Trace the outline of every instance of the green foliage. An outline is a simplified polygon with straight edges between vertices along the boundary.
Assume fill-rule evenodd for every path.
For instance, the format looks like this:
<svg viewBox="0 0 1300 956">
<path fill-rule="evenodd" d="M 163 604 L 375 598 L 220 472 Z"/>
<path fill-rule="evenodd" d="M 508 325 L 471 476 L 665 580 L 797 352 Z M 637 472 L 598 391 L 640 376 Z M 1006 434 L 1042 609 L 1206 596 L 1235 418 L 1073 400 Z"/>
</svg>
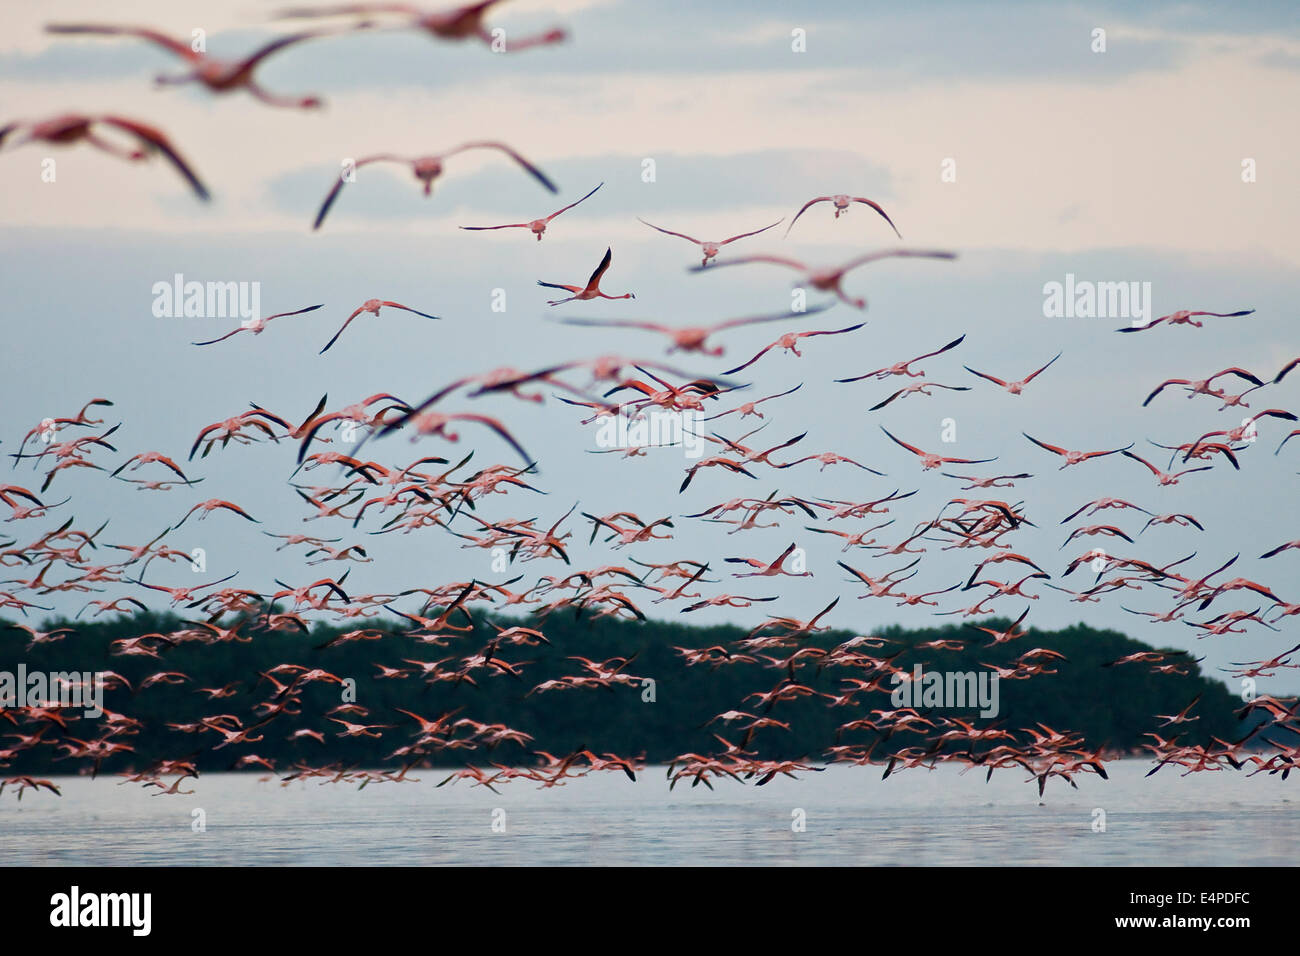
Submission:
<svg viewBox="0 0 1300 956">
<path fill-rule="evenodd" d="M 676 648 L 733 647 L 747 632 L 735 626 L 699 627 L 653 620 L 642 623 L 577 617 L 564 611 L 541 622 L 495 618 L 497 624 L 537 625 L 551 645 L 502 646 L 499 658 L 524 665 L 521 680 L 485 667 L 472 672 L 473 682 L 377 679 L 378 665 L 411 669 L 403 660 L 448 660 L 447 670 L 478 651 L 497 633 L 490 616 L 479 615 L 473 632 L 447 632 L 436 646 L 423 643 L 394 624 L 354 620 L 345 628 L 317 625 L 310 633 L 250 631 L 252 641 L 186 642 L 160 651 L 162 660 L 109 654 L 110 642 L 147 633 L 169 634 L 187 625 L 173 615 L 143 614 L 100 622 L 54 622 L 76 630 L 61 641 L 25 650 L 25 633 L 0 629 L 0 669 L 14 671 L 20 661 L 31 671 L 116 671 L 137 687 L 146 676 L 167 669 L 192 676 L 190 683 L 106 692 L 105 708 L 142 721 L 138 735 L 117 738 L 135 749 L 106 761 L 100 772 L 145 768 L 160 758 L 194 757 L 200 769 L 225 770 L 242 754 L 257 753 L 284 769 L 297 762 L 365 767 L 400 766 L 392 751 L 414 739 L 418 726 L 397 707 L 433 720 L 449 711 L 486 723 L 500 723 L 534 736 L 529 747 L 506 742 L 492 752 L 447 749 L 434 759 L 444 765 L 526 762 L 534 749 L 561 755 L 583 747 L 662 763 L 683 752 L 718 753 L 724 748 L 713 733 L 739 743 L 741 732 L 711 719 L 729 709 L 763 713 L 746 695 L 773 689 L 788 673 L 766 662 L 687 666 Z M 919 661 L 927 671 L 981 671 L 983 664 L 1005 665 L 1033 646 L 1057 650 L 1068 658 L 1048 665 L 1055 673 L 999 682 L 1000 715 L 984 721 L 972 710 L 939 712 L 1017 732 L 1037 724 L 1082 734 L 1088 747 L 1135 751 L 1161 723 L 1154 715 L 1178 713 L 1199 694 L 1198 720 L 1159 732 L 1168 738 L 1181 729 L 1186 744 L 1239 739 L 1244 729 L 1232 712 L 1236 704 L 1224 684 L 1203 677 L 1193 662 L 1185 675 L 1153 673 L 1146 664 L 1101 665 L 1148 647 L 1120 633 L 1079 624 L 1055 632 L 1037 631 L 997 647 L 966 623 L 922 629 L 887 628 L 874 633 L 892 643 L 872 654 L 899 655 L 893 663 L 908 671 Z M 319 682 L 301 688 L 300 713 L 278 715 L 258 731 L 263 740 L 219 749 L 216 733 L 186 734 L 167 727 L 222 713 L 238 715 L 246 727 L 258 722 L 256 706 L 274 696 L 272 685 L 258 675 L 286 662 L 321 668 L 356 682 L 356 702 L 369 711 L 354 723 L 393 725 L 379 738 L 340 738 L 325 713 L 340 704 L 339 685 Z M 884 692 L 863 695 L 851 706 L 829 707 L 823 698 L 777 702 L 768 715 L 791 726 L 758 730 L 748 748 L 769 759 L 820 758 L 836 743 L 870 745 L 877 735 L 869 729 L 836 736 L 839 725 L 893 704 Z M 654 681 L 654 702 L 646 702 L 641 679 L 629 685 L 527 693 L 540 682 L 582 672 L 569 656 L 582 655 L 597 661 L 636 655 L 624 672 Z M 843 677 L 865 677 L 861 669 L 827 666 L 810 657 L 796 664 L 795 679 L 823 693 L 841 693 Z M 66 773 L 81 769 L 77 761 L 61 760 L 55 746 L 40 746 L 18 753 L 7 772 Z M 383 629 L 385 638 L 321 648 L 345 630 L 362 626 Z M 99 734 L 96 723 L 77 714 L 66 735 L 86 741 Z M 801 645 L 830 648 L 855 635 L 827 631 L 801 640 Z M 195 689 L 240 682 L 235 697 L 212 701 Z M 919 735 L 899 731 L 888 740 L 888 750 L 923 744 Z M 961 651 L 918 650 L 917 645 L 938 640 L 966 641 Z M 327 743 L 287 737 L 300 727 L 322 731 Z M 982 626 L 1006 628 L 1009 619 L 980 620 Z M 56 742 L 62 732 L 52 726 L 45 738 Z"/>
</svg>

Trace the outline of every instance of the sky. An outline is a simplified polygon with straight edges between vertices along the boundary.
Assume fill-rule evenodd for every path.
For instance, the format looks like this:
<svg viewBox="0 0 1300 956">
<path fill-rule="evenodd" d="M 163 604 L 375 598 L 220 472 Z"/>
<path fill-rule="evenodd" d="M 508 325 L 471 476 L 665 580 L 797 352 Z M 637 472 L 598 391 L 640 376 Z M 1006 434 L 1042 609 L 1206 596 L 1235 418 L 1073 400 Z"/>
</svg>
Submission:
<svg viewBox="0 0 1300 956">
<path fill-rule="evenodd" d="M 1108 510 L 1085 523 L 1117 524 L 1137 540 L 1107 550 L 1205 573 L 1239 553 L 1232 571 L 1300 602 L 1300 551 L 1257 557 L 1293 538 L 1300 441 L 1273 452 L 1293 424 L 1265 419 L 1236 472 L 1223 463 L 1162 489 L 1139 464 L 1115 454 L 1065 470 L 1021 433 L 1082 451 L 1126 446 L 1164 468 L 1169 457 L 1148 443 L 1178 444 L 1241 422 L 1243 412 L 1171 389 L 1141 405 L 1159 382 L 1239 366 L 1267 381 L 1300 350 L 1296 321 L 1300 153 L 1300 27 L 1287 4 L 748 3 L 507 2 L 489 22 L 517 37 L 563 24 L 568 42 L 506 55 L 409 31 L 372 31 L 313 39 L 269 57 L 257 75 L 268 90 L 324 98 L 321 110 L 272 109 L 246 95 L 153 83 L 180 64 L 142 40 L 47 35 L 47 22 L 144 24 L 183 38 L 202 29 L 211 54 L 236 56 L 303 22 L 273 18 L 280 5 L 134 2 L 15 5 L 0 40 L 0 114 L 5 122 L 75 112 L 128 116 L 162 128 L 214 194 L 201 204 L 164 162 L 126 163 L 90 149 L 7 143 L 0 153 L 0 278 L 7 298 L 0 453 L 13 454 L 29 428 L 102 395 L 118 453 L 94 457 L 111 467 L 146 449 L 183 459 L 200 428 L 258 404 L 298 423 L 326 392 L 332 409 L 382 391 L 415 403 L 459 376 L 618 352 L 716 376 L 789 330 L 863 329 L 804 340 L 801 358 L 775 350 L 736 378 L 747 400 L 803 386 L 762 408 L 768 446 L 806 432 L 798 455 L 836 450 L 886 474 L 810 463 L 748 479 L 707 471 L 678 494 L 687 459 L 680 448 L 651 449 L 646 458 L 597 453 L 596 430 L 544 388 L 545 401 L 449 398 L 445 409 L 502 416 L 538 464 L 537 489 L 483 501 L 482 514 L 550 523 L 568 510 L 674 518 L 673 539 L 621 550 L 585 545 L 590 526 L 572 517 L 574 567 L 683 558 L 711 562 L 712 592 L 781 596 L 776 604 L 694 614 L 687 619 L 757 625 L 769 612 L 807 618 L 841 595 L 826 623 L 865 634 L 893 623 L 921 627 L 958 619 L 857 595 L 837 559 L 877 574 L 910 561 L 841 549 L 796 513 L 770 529 L 740 531 L 683 517 L 739 495 L 865 500 L 918 490 L 892 512 L 891 544 L 953 497 L 1007 497 L 1035 524 L 1009 539 L 1070 589 L 1083 586 L 1082 571 L 1061 579 L 1066 563 L 1099 540 L 1065 541 L 1067 514 L 1101 495 L 1124 498 L 1157 514 L 1191 513 L 1206 529 L 1156 525 L 1137 537 L 1147 516 Z M 207 497 L 233 499 L 262 524 L 219 513 L 168 534 L 168 545 L 206 551 L 206 572 L 153 563 L 148 580 L 178 586 L 239 572 L 231 584 L 265 591 L 345 569 L 312 566 L 259 531 L 343 534 L 375 559 L 350 571 L 356 592 L 557 573 L 554 561 L 493 570 L 490 555 L 441 532 L 400 535 L 311 521 L 287 480 L 297 449 L 286 443 L 230 447 L 184 468 L 200 486 L 153 493 L 91 471 L 58 474 L 46 499 L 71 499 L 43 520 L 0 522 L 0 539 L 25 543 L 72 516 L 113 543 L 143 544 Z M 659 335 L 563 325 L 559 317 L 646 319 L 680 326 L 788 310 L 798 273 L 764 263 L 694 272 L 696 247 L 647 228 L 636 217 L 701 238 L 722 238 L 785 219 L 780 227 L 727 247 L 720 257 L 770 253 L 824 266 L 900 245 L 884 221 L 860 204 L 838 219 L 822 203 L 784 230 L 807 199 L 840 192 L 879 201 L 911 248 L 954 251 L 955 261 L 880 261 L 850 273 L 844 287 L 869 303 L 721 334 L 725 356 L 666 355 Z M 1299 616 L 1240 635 L 1201 639 L 1184 623 L 1153 624 L 1122 609 L 1166 611 L 1170 595 L 1149 587 L 1081 605 L 1032 581 L 1039 600 L 999 599 L 998 612 L 1046 629 L 1081 621 L 1203 656 L 1206 674 L 1296 645 Z M 1068 279 L 1148 287 L 1154 317 L 1185 308 L 1255 314 L 1120 336 L 1128 317 L 1047 317 L 1044 286 Z M 181 273 L 187 280 L 257 283 L 263 313 L 325 307 L 201 349 L 239 319 L 155 316 L 153 288 Z M 560 186 L 554 196 L 496 152 L 452 156 L 429 198 L 400 166 L 363 166 L 317 232 L 310 223 L 344 161 L 378 153 L 426 155 L 479 139 L 507 141 Z M 456 443 L 395 435 L 367 444 L 366 456 L 397 465 L 424 454 L 515 464 L 516 456 L 494 436 L 467 426 Z M 932 452 L 998 461 L 967 474 L 1033 473 L 1013 489 L 967 493 L 886 439 L 880 427 Z M 929 379 L 958 387 L 868 410 L 904 382 L 832 382 L 932 350 L 964 334 L 961 347 L 919 364 Z M 735 581 L 723 557 L 774 558 L 793 540 L 806 551 L 811 578 Z M 636 299 L 551 306 L 537 280 L 581 284 L 609 246 L 614 259 L 601 287 Z M 930 547 L 907 591 L 940 589 L 969 577 L 973 553 Z M 540 243 L 524 230 L 465 232 L 458 227 L 524 221 L 551 213 L 603 183 L 596 195 L 554 221 Z M 438 322 L 395 311 L 360 316 L 327 354 L 316 354 L 351 311 L 375 296 L 439 316 Z M 1251 409 L 1300 409 L 1300 372 L 1247 398 Z M 1008 395 L 962 367 L 1015 379 L 1061 355 L 1021 396 Z M 1192 620 L 1270 603 L 1237 592 Z M 1300 681 L 1285 674 L 1258 682 L 1262 692 L 1296 692 Z M 23 461 L 4 480 L 38 486 L 42 476 Z M 731 416 L 709 425 L 733 440 L 750 427 Z M 971 592 L 941 596 L 943 611 L 973 604 Z M 644 602 L 648 615 L 681 619 L 675 606 Z M 85 594 L 54 601 L 74 614 Z M 127 584 L 98 597 L 143 593 Z M 340 478 L 321 467 L 311 485 Z"/>
</svg>

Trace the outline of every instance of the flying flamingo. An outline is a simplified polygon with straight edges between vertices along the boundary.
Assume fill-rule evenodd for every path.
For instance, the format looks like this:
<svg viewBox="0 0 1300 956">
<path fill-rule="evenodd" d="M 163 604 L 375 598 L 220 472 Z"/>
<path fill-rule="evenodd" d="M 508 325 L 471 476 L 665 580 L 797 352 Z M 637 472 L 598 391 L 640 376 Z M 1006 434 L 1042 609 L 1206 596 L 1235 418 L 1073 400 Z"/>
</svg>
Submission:
<svg viewBox="0 0 1300 956">
<path fill-rule="evenodd" d="M 42 142 L 54 145 L 73 145 L 82 141 L 115 157 L 132 161 L 144 160 L 154 151 L 162 153 L 185 179 L 201 200 L 208 200 L 211 195 L 162 132 L 153 127 L 115 115 L 100 115 L 64 114 L 41 121 L 30 122 L 22 121 L 12 122 L 0 128 L 0 148 L 9 136 L 19 130 L 25 130 L 27 135 L 14 143 L 19 146 L 34 142 Z M 138 141 L 138 149 L 128 150 L 98 135 L 95 128 L 100 125 L 107 126 L 124 132 Z"/>
<path fill-rule="evenodd" d="M 941 456 L 926 452 L 897 438 L 881 426 L 881 430 L 894 442 L 922 459 L 923 469 L 928 470 L 939 467 L 946 463 L 984 463 L 995 461 L 996 457 L 988 459 L 975 460 Z"/>
<path fill-rule="evenodd" d="M 548 177 L 509 146 L 496 141 L 476 141 L 461 145 L 444 153 L 411 158 L 388 154 L 379 154 L 357 160 L 350 169 L 340 174 L 319 210 L 313 226 L 314 230 L 319 229 L 329 211 L 345 184 L 355 177 L 350 174 L 363 166 L 377 162 L 392 162 L 408 166 L 414 175 L 423 185 L 423 193 L 426 197 L 431 195 L 434 181 L 442 174 L 444 161 L 451 156 L 473 149 L 494 149 L 503 152 L 554 194 L 559 190 Z"/>
<path fill-rule="evenodd" d="M 964 342 L 964 334 L 958 338 L 935 350 L 902 362 L 854 377 L 834 380 L 838 383 L 849 383 L 871 378 L 883 380 L 895 375 L 900 375 L 910 377 L 924 377 L 924 371 L 911 372 L 910 365 L 930 357 L 934 357 L 952 349 Z"/>
<path fill-rule="evenodd" d="M 1065 459 L 1065 463 L 1058 470 L 1086 461 L 1092 458 L 1110 455 L 1119 452 L 1123 452 L 1132 447 L 1132 443 L 1124 448 L 1102 451 L 1084 452 L 1069 450 L 1040 441 L 1022 432 L 1024 436 L 1036 445 Z"/>
<path fill-rule="evenodd" d="M 889 223 L 896 235 L 901 240 L 901 235 L 890 218 L 879 204 L 869 199 L 861 197 L 852 197 L 846 194 L 832 195 L 817 197 L 809 201 L 798 211 L 787 229 L 787 237 L 795 222 L 807 209 L 816 204 L 824 201 L 832 203 L 834 208 L 834 218 L 838 219 L 843 214 L 847 212 L 852 203 L 862 203 L 872 208 Z"/>
<path fill-rule="evenodd" d="M 243 88 L 268 105 L 309 109 L 324 105 L 318 97 L 281 97 L 267 92 L 254 79 L 254 71 L 269 56 L 291 45 L 327 34 L 321 31 L 309 31 L 282 36 L 266 44 L 242 60 L 221 60 L 194 49 L 190 41 L 175 39 L 152 29 L 126 26 L 72 24 L 53 24 L 46 27 L 47 32 L 67 35 L 130 36 L 145 40 L 184 59 L 193 68 L 190 73 L 178 76 L 158 76 L 155 81 L 159 85 L 175 85 L 198 81 L 215 93 L 224 93 Z"/>
<path fill-rule="evenodd" d="M 1255 433 L 1255 428 L 1258 421 L 1267 417 L 1290 421 L 1300 420 L 1296 414 L 1283 409 L 1272 408 L 1259 412 L 1242 422 L 1242 424 L 1231 429 L 1207 432 L 1198 439 L 1185 454 L 1183 459 L 1184 464 L 1193 457 L 1203 458 L 1195 453 L 1204 447 L 1205 440 L 1217 436 L 1224 436 L 1226 442 L 1236 442 L 1246 440 Z"/>
<path fill-rule="evenodd" d="M 1183 385 L 1187 387 L 1189 399 L 1198 394 L 1213 395 L 1222 399 L 1223 393 L 1211 387 L 1216 379 L 1230 374 L 1246 380 L 1257 386 L 1265 384 L 1251 373 L 1243 369 L 1235 367 L 1230 367 L 1216 373 L 1202 380 L 1177 379 L 1173 378 L 1165 380 L 1153 390 L 1143 402 L 1143 407 L 1147 406 L 1164 388 L 1170 385 Z"/>
<path fill-rule="evenodd" d="M 1188 514 L 1176 513 L 1178 514 L 1157 515 L 1150 518 L 1139 534 L 1143 533 L 1154 524 L 1171 524 L 1181 527 L 1193 526 L 1204 532 L 1204 528 L 1194 516 Z"/>
<path fill-rule="evenodd" d="M 1016 381 L 1005 381 L 991 375 L 977 371 L 967 366 L 963 366 L 966 370 L 979 377 L 990 381 L 1003 388 L 1012 395 L 1020 395 L 1025 387 L 1036 377 L 1044 371 L 1059 358 L 1062 353 L 1058 353 L 1052 360 L 1020 380 Z"/>
<path fill-rule="evenodd" d="M 673 342 L 666 352 L 697 352 L 714 357 L 721 356 L 725 351 L 722 346 L 708 346 L 708 339 L 715 334 L 728 329 L 772 321 L 796 319 L 811 312 L 822 311 L 826 306 L 801 313 L 791 312 L 727 320 L 708 326 L 686 327 L 672 327 L 648 321 L 632 320 L 577 319 L 573 318 L 559 320 L 565 324 L 587 327 L 628 328 L 657 332 L 666 336 Z M 803 335 L 824 333 L 802 333 Z"/>
<path fill-rule="evenodd" d="M 603 182 L 585 195 L 585 196 L 545 217 L 527 222 L 485 227 L 477 226 L 461 226 L 461 230 L 476 231 L 488 231 L 509 228 L 528 228 L 540 242 L 547 227 L 553 219 L 587 199 L 603 186 Z"/>
<path fill-rule="evenodd" d="M 1162 718 L 1163 722 L 1157 728 L 1162 729 L 1167 726 L 1198 720 L 1200 717 L 1189 717 L 1188 714 L 1199 701 L 1202 695 L 1198 694 L 1183 710 L 1176 714 L 1172 715 L 1159 714 L 1155 715 L 1158 718 Z"/>
<path fill-rule="evenodd" d="M 875 411 L 885 407 L 897 400 L 913 393 L 918 393 L 928 397 L 931 393 L 926 389 L 939 388 L 947 390 L 962 391 L 972 390 L 968 387 L 950 386 L 935 382 L 922 381 L 910 384 L 896 391 L 882 401 L 870 407 L 868 411 Z"/>
<path fill-rule="evenodd" d="M 261 523 L 249 515 L 240 507 L 228 501 L 220 499 L 210 499 L 194 506 L 186 514 L 172 529 L 177 529 L 196 511 L 203 511 L 198 520 L 203 520 L 213 511 L 221 509 L 228 510 L 254 523 Z"/>
<path fill-rule="evenodd" d="M 721 241 L 700 240 L 684 234 L 668 230 L 648 222 L 638 217 L 639 221 L 655 230 L 668 235 L 685 239 L 701 247 L 702 258 L 701 267 L 707 266 L 709 262 L 717 256 L 722 247 L 735 241 L 761 233 L 778 225 L 782 220 L 756 230 L 736 235 Z"/>
<path fill-rule="evenodd" d="M 190 481 L 177 464 L 170 458 L 158 452 L 151 451 L 139 453 L 126 460 L 111 473 L 110 477 L 116 476 L 122 471 L 134 463 L 133 471 L 137 470 L 143 465 L 151 463 L 158 463 L 163 465 L 179 476 L 184 484 Z"/>
<path fill-rule="evenodd" d="M 944 476 L 970 482 L 971 484 L 964 486 L 961 490 L 1008 488 L 1014 487 L 1014 480 L 1032 478 L 1032 474 L 1024 473 L 994 476 L 987 478 L 981 478 L 970 476 L 963 476 L 944 472 Z"/>
<path fill-rule="evenodd" d="M 1152 513 L 1123 499 L 1111 497 L 1103 497 L 1086 503 L 1061 520 L 1060 524 L 1064 524 L 1078 516 L 1086 510 L 1090 516 L 1103 510 L 1114 509 L 1133 509 L 1151 516 Z"/>
<path fill-rule="evenodd" d="M 346 15 L 368 16 L 375 13 L 398 13 L 406 19 L 410 28 L 421 30 L 440 39 L 456 41 L 477 39 L 490 46 L 494 51 L 517 52 L 534 46 L 555 44 L 564 41 L 568 35 L 563 29 L 554 28 L 540 34 L 513 41 L 505 40 L 505 30 L 488 30 L 483 22 L 488 11 L 503 0 L 481 0 L 475 3 L 440 11 L 424 11 L 413 5 L 402 3 L 360 3 L 318 8 L 295 8 L 282 11 L 279 15 L 285 18 L 295 18 Z M 373 21 L 366 20 L 357 25 L 357 29 L 368 29 L 374 26 Z"/>
<path fill-rule="evenodd" d="M 717 267 L 758 262 L 782 265 L 803 273 L 805 281 L 819 291 L 832 293 L 841 301 L 859 310 L 866 309 L 866 298 L 851 299 L 842 291 L 841 284 L 846 273 L 864 264 L 887 258 L 922 258 L 955 259 L 956 253 L 940 251 L 921 251 L 900 249 L 867 254 L 856 258 L 837 268 L 815 269 L 793 259 L 768 255 L 749 256 L 715 262 Z M 690 271 L 701 271 L 704 266 L 693 266 Z"/>
<path fill-rule="evenodd" d="M 340 328 L 329 341 L 319 354 L 324 354 L 337 340 L 352 321 L 363 312 L 368 312 L 378 317 L 381 308 L 386 307 L 407 311 L 429 319 L 437 320 L 439 317 L 424 313 L 396 302 L 372 298 L 364 302 L 348 317 Z"/>
<path fill-rule="evenodd" d="M 802 388 L 802 382 L 790 389 L 749 402 L 745 402 L 733 409 L 702 419 L 704 421 L 709 421 L 728 416 L 739 412 L 742 420 L 750 415 L 762 418 L 766 416 L 756 408 L 760 404 L 792 393 Z"/>
<path fill-rule="evenodd" d="M 242 324 L 230 332 L 218 338 L 208 341 L 191 343 L 197 346 L 211 345 L 225 340 L 243 331 L 249 331 L 256 335 L 260 335 L 270 321 L 277 318 L 303 314 L 317 310 L 323 307 L 323 303 L 290 312 L 273 314 L 264 318 L 258 317 L 249 324 Z"/>
<path fill-rule="evenodd" d="M 1120 452 L 1126 457 L 1130 458 L 1146 466 L 1153 474 L 1161 487 L 1177 484 L 1179 479 L 1184 475 L 1201 471 L 1210 470 L 1212 466 L 1202 466 L 1181 471 L 1175 474 L 1163 472 L 1139 456 L 1123 448 Z"/>
<path fill-rule="evenodd" d="M 1202 322 L 1195 321 L 1194 317 L 1199 316 L 1226 317 L 1239 317 L 1253 314 L 1254 309 L 1227 313 L 1220 313 L 1205 311 L 1180 311 L 1160 317 L 1144 325 L 1119 328 L 1117 332 L 1136 332 L 1148 330 L 1166 321 L 1171 325 L 1184 324 L 1199 328 L 1203 326 Z"/>
<path fill-rule="evenodd" d="M 782 563 L 793 554 L 796 548 L 796 544 L 792 542 L 776 559 L 769 564 L 758 559 L 748 558 L 726 558 L 725 561 L 732 563 L 746 564 L 759 570 L 751 572 L 733 574 L 736 577 L 767 576 L 785 575 L 790 576 L 812 576 L 812 572 L 808 571 L 796 572 L 785 570 Z"/>
<path fill-rule="evenodd" d="M 814 336 L 843 334 L 855 331 L 863 327 L 866 323 L 859 323 L 842 329 L 787 333 L 763 348 L 752 358 L 740 366 L 724 371 L 723 375 L 732 375 L 752 365 L 774 348 L 781 348 L 792 353 L 797 357 L 803 357 L 797 345 L 801 339 Z M 822 311 L 819 309 L 811 311 Z"/>
<path fill-rule="evenodd" d="M 575 300 L 584 301 L 598 298 L 611 299 L 634 299 L 635 295 L 631 292 L 621 295 L 607 295 L 599 289 L 600 280 L 611 264 L 612 258 L 612 250 L 608 248 L 599 265 L 591 275 L 585 287 L 545 282 L 538 280 L 539 286 L 563 290 L 572 293 L 569 297 L 559 300 L 549 301 L 548 305 L 553 306 Z"/>
</svg>

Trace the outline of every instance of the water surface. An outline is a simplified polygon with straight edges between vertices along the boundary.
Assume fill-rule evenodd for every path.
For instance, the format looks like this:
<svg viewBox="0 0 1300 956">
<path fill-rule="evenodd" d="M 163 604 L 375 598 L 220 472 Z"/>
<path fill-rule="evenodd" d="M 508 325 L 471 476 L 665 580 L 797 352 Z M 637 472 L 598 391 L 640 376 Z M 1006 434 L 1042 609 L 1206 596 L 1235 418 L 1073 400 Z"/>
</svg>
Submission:
<svg viewBox="0 0 1300 956">
<path fill-rule="evenodd" d="M 418 783 L 366 785 L 280 780 L 260 774 L 209 774 L 182 784 L 195 794 L 167 796 L 112 778 L 59 778 L 63 797 L 29 791 L 17 802 L 8 789 L 0 800 L 0 865 L 164 865 L 693 864 L 988 865 L 1294 865 L 1300 848 L 1295 780 L 1225 771 L 1180 776 L 1171 766 L 1144 780 L 1151 763 L 1143 759 L 1108 763 L 1109 782 L 1086 773 L 1077 777 L 1078 791 L 1053 778 L 1042 802 L 1021 771 L 1000 771 L 986 784 L 982 773 L 944 764 L 933 771 L 911 770 L 880 780 L 881 769 L 836 766 L 792 780 L 779 777 L 762 788 L 719 781 L 714 791 L 682 783 L 669 792 L 663 768 L 647 768 L 634 784 L 619 772 L 593 774 L 547 790 L 523 779 L 501 785 L 499 795 L 462 781 L 435 789 L 448 771 L 414 771 Z M 206 831 L 193 832 L 194 809 L 203 809 Z M 807 829 L 794 831 L 795 810 L 802 810 Z M 1104 811 L 1105 832 L 1094 831 L 1097 809 Z M 504 832 L 493 831 L 493 820 L 504 820 Z"/>
</svg>

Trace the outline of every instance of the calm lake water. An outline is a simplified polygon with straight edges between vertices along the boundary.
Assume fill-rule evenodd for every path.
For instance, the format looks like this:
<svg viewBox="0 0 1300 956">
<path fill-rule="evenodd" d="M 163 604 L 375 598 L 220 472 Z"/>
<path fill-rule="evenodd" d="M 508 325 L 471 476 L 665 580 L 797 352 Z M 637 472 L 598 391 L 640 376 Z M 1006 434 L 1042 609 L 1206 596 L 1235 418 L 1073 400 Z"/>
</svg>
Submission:
<svg viewBox="0 0 1300 956">
<path fill-rule="evenodd" d="M 499 795 L 461 781 L 434 789 L 447 771 L 415 772 L 418 783 L 367 785 L 280 781 L 257 774 L 208 774 L 184 784 L 194 795 L 161 796 L 114 778 L 61 778 L 62 797 L 29 791 L 17 802 L 8 789 L 0 800 L 0 865 L 224 865 L 631 864 L 1056 865 L 1294 865 L 1300 847 L 1299 780 L 1222 771 L 1179 777 L 1172 766 L 1145 780 L 1149 761 L 1127 760 L 1108 763 L 1109 781 L 1080 774 L 1078 791 L 1053 778 L 1040 805 L 1036 787 L 1019 772 L 1002 771 L 986 784 L 982 774 L 955 766 L 906 771 L 882 781 L 880 768 L 835 767 L 794 780 L 779 778 L 762 788 L 719 782 L 715 791 L 680 784 L 670 794 L 662 768 L 648 768 L 634 784 L 618 772 L 591 775 L 545 791 L 522 779 L 503 785 Z M 207 831 L 192 832 L 192 810 L 204 810 Z M 1094 832 L 1095 808 L 1105 811 L 1105 832 Z M 807 817 L 803 833 L 791 829 L 796 809 Z M 493 832 L 493 817 L 504 810 L 505 832 Z"/>
</svg>

